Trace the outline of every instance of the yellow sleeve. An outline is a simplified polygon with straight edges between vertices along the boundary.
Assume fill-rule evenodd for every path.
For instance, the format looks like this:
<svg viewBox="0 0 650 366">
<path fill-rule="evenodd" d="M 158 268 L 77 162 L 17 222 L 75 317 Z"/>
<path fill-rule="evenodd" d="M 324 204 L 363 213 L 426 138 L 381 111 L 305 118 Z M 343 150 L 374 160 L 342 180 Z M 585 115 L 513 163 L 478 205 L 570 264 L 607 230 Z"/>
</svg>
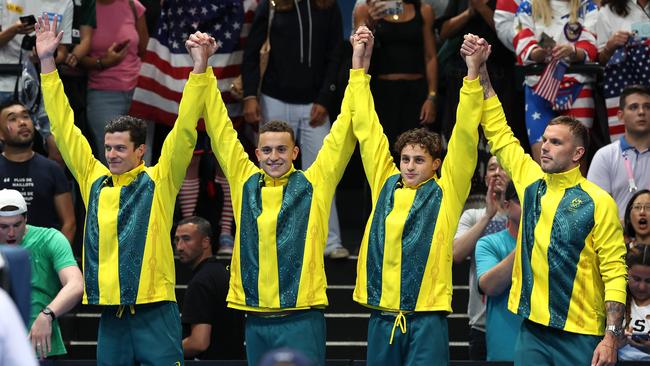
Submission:
<svg viewBox="0 0 650 366">
<path fill-rule="evenodd" d="M 524 150 L 508 125 L 506 119 L 502 106 L 496 95 L 484 101 L 483 110 L 483 115 L 481 123 L 484 132 L 490 146 L 490 150 L 492 154 L 497 156 L 498 161 L 508 174 L 517 188 L 519 196 L 522 197 L 523 191 L 519 191 L 542 177 L 544 173 L 541 168 Z"/>
<path fill-rule="evenodd" d="M 184 87 L 183 94 L 179 106 L 178 115 L 173 127 L 165 139 L 158 162 L 155 167 L 156 175 L 171 182 L 172 194 L 177 193 L 182 184 L 192 157 L 197 138 L 196 126 L 203 110 L 206 89 L 209 83 L 212 70 L 209 66 L 205 73 L 199 74 L 191 73 Z"/>
<path fill-rule="evenodd" d="M 255 164 L 251 162 L 240 141 L 229 117 L 224 103 L 217 85 L 216 78 L 213 73 L 210 77 L 210 84 L 206 90 L 205 111 L 205 116 L 206 130 L 209 135 L 212 149 L 226 178 L 232 184 L 236 181 L 242 182 L 255 172 L 259 170 Z"/>
<path fill-rule="evenodd" d="M 468 195 L 471 187 L 471 179 L 476 167 L 478 156 L 477 150 L 478 142 L 478 127 L 481 119 L 483 106 L 483 89 L 478 78 L 471 80 L 464 78 L 462 87 L 460 91 L 459 102 L 457 109 L 457 120 L 448 145 L 448 151 L 441 168 L 441 185 L 445 190 L 445 194 L 452 194 L 459 210 L 461 210 Z"/>
<path fill-rule="evenodd" d="M 90 145 L 79 129 L 74 125 L 74 115 L 67 98 L 57 70 L 50 73 L 40 75 L 45 109 L 51 124 L 51 130 L 59 150 L 67 166 L 79 184 L 83 200 L 87 203 L 90 187 L 95 180 L 101 176 L 110 174 L 109 169 L 94 157 Z"/>
<path fill-rule="evenodd" d="M 366 176 L 371 188 L 372 196 L 372 202 L 376 202 L 384 183 L 389 176 L 399 173 L 391 154 L 389 142 L 384 133 L 375 110 L 373 98 L 370 89 L 370 76 L 366 75 L 363 69 L 355 69 L 350 71 L 350 77 L 349 86 L 352 92 L 353 110 L 352 122 L 354 134 L 359 141 L 361 156 Z"/>
<path fill-rule="evenodd" d="M 305 171 L 305 175 L 311 180 L 330 183 L 331 187 L 334 188 L 341 178 L 344 172 L 356 145 L 356 139 L 353 133 L 352 129 L 350 100 L 351 96 L 350 87 L 348 86 L 345 91 L 340 113 L 336 120 L 332 125 L 330 132 L 325 138 L 322 146 L 313 164 Z"/>
<path fill-rule="evenodd" d="M 599 197 L 593 197 L 597 200 L 595 214 L 595 226 L 593 230 L 593 235 L 594 249 L 597 254 L 598 258 L 600 273 L 604 284 L 605 294 L 605 301 L 613 301 L 626 304 L 627 270 L 625 262 L 625 256 L 627 251 L 624 240 L 622 227 L 618 218 L 616 202 L 608 195 L 603 190 Z"/>
</svg>

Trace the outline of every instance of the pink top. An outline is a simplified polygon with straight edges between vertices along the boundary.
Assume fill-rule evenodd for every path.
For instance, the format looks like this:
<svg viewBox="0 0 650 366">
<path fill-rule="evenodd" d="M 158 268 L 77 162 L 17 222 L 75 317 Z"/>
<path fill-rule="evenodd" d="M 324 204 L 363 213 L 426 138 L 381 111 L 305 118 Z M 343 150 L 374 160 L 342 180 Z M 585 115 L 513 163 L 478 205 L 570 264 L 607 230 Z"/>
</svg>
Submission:
<svg viewBox="0 0 650 366">
<path fill-rule="evenodd" d="M 103 90 L 128 91 L 135 88 L 141 65 L 141 61 L 138 55 L 139 36 L 136 27 L 136 20 L 128 0 L 116 0 L 110 4 L 103 4 L 98 1 L 96 3 L 96 28 L 93 34 L 90 53 L 90 57 L 100 57 L 105 56 L 109 47 L 114 43 L 120 43 L 126 40 L 130 40 L 125 58 L 118 64 L 103 70 L 90 70 L 88 84 L 89 88 Z M 145 8 L 138 0 L 134 0 L 136 12 L 139 19 L 144 14 Z"/>
</svg>

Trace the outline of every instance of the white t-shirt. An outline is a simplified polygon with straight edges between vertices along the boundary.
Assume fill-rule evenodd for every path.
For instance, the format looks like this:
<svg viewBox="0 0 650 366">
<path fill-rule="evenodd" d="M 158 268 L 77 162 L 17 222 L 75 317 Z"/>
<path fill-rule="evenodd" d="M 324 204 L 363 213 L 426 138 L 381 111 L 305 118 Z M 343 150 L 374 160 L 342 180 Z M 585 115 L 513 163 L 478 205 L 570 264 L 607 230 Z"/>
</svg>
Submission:
<svg viewBox="0 0 650 366">
<path fill-rule="evenodd" d="M 48 12 L 50 23 L 56 15 L 59 21 L 58 29 L 63 30 L 64 34 L 61 43 L 66 44 L 71 44 L 71 37 L 73 17 L 73 4 L 72 0 L 0 0 L 0 25 L 3 31 L 18 21 L 20 17 L 24 16 L 33 15 L 36 17 Z M 17 35 L 5 45 L 0 48 L 0 64 L 17 64 L 20 56 L 20 48 L 24 35 Z M 13 92 L 16 80 L 16 76 L 6 76 L 0 75 L 0 91 L 9 92 Z M 27 57 L 28 53 L 24 52 L 23 57 Z"/>
<path fill-rule="evenodd" d="M 601 51 L 605 46 L 610 37 L 618 30 L 631 31 L 633 23 L 637 23 L 650 22 L 650 17 L 647 15 L 650 14 L 650 4 L 647 4 L 644 11 L 638 3 L 634 0 L 628 0 L 627 5 L 629 12 L 626 17 L 621 17 L 613 11 L 610 6 L 605 6 L 600 8 L 598 14 L 598 20 L 595 25 L 595 29 L 597 36 L 597 42 L 598 50 Z"/>
<path fill-rule="evenodd" d="M 633 333 L 650 333 L 650 318 L 646 318 L 650 315 L 650 304 L 642 307 L 637 306 L 633 298 L 630 307 L 630 324 L 626 327 L 631 329 Z M 628 344 L 618 350 L 618 356 L 619 360 L 646 361 L 650 361 L 650 354 L 644 352 Z"/>
</svg>

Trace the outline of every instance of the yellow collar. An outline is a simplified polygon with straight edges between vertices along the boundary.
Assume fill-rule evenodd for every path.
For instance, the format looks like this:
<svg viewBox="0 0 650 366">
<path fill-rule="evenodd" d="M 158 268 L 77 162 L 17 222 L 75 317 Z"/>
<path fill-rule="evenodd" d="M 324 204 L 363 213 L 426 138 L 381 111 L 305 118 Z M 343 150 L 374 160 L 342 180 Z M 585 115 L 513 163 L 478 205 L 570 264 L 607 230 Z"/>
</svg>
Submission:
<svg viewBox="0 0 650 366">
<path fill-rule="evenodd" d="M 116 175 L 111 175 L 113 186 L 124 186 L 129 184 L 136 179 L 139 174 L 145 169 L 144 162 L 141 162 L 140 165 L 133 169 L 124 173 Z"/>
<path fill-rule="evenodd" d="M 580 179 L 584 179 L 580 170 L 580 166 L 579 165 L 567 171 L 559 173 L 546 173 L 545 179 L 548 185 L 553 187 L 562 189 L 572 187 L 579 183 Z"/>
<path fill-rule="evenodd" d="M 264 182 L 265 186 L 269 187 L 282 186 L 286 185 L 290 175 L 296 171 L 296 170 L 292 164 L 290 168 L 285 174 L 280 177 L 276 178 L 271 177 L 262 170 L 262 173 L 264 178 Z"/>
</svg>

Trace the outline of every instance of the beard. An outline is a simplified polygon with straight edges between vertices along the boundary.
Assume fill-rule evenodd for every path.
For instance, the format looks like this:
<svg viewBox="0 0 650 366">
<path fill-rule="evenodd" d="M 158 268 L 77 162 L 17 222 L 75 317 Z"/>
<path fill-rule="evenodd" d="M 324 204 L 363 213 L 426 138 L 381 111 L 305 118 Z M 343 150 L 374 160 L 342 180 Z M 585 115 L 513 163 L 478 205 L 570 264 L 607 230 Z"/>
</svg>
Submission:
<svg viewBox="0 0 650 366">
<path fill-rule="evenodd" d="M 4 141 L 4 145 L 8 147 L 10 147 L 18 149 L 22 149 L 31 148 L 33 144 L 33 135 L 29 138 L 24 140 L 16 139 L 7 139 Z"/>
</svg>

